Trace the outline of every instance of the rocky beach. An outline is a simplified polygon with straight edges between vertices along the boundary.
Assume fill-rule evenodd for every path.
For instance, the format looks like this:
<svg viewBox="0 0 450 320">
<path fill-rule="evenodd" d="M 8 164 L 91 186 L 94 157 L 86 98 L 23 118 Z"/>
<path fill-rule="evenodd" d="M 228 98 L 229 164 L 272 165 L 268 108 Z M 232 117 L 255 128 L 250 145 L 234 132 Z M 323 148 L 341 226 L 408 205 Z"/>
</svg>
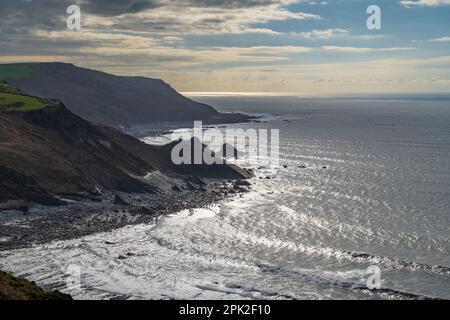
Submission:
<svg viewBox="0 0 450 320">
<path fill-rule="evenodd" d="M 36 206 L 31 208 L 25 213 L 19 209 L 1 211 L 0 220 L 0 251 L 24 248 L 39 244 L 43 244 L 58 240 L 69 240 L 93 234 L 105 232 L 131 225 L 154 223 L 162 216 L 175 213 L 182 210 L 206 207 L 228 197 L 237 197 L 241 194 L 247 192 L 250 188 L 245 181 L 206 181 L 198 185 L 191 184 L 190 190 L 170 191 L 154 194 L 126 194 L 108 193 L 89 200 L 84 197 L 65 199 L 67 205 L 54 207 L 44 206 Z"/>
</svg>

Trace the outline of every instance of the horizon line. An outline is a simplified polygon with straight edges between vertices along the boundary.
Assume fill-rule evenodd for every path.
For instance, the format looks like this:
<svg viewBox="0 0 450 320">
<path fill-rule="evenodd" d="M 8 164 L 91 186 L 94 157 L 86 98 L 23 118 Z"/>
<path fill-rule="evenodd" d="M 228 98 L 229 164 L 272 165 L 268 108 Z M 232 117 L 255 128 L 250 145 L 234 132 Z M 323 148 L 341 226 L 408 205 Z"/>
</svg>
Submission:
<svg viewBox="0 0 450 320">
<path fill-rule="evenodd" d="M 295 92 L 219 92 L 210 91 L 212 92 L 183 91 L 179 92 L 179 93 L 186 96 L 203 97 L 237 96 L 258 97 L 294 97 L 317 98 L 343 98 L 347 97 L 352 98 L 363 97 L 376 96 L 378 97 L 382 95 L 391 96 L 415 96 L 446 95 L 450 96 L 450 92 L 379 92 L 357 93 L 346 93 L 324 94 L 311 94 Z"/>
</svg>

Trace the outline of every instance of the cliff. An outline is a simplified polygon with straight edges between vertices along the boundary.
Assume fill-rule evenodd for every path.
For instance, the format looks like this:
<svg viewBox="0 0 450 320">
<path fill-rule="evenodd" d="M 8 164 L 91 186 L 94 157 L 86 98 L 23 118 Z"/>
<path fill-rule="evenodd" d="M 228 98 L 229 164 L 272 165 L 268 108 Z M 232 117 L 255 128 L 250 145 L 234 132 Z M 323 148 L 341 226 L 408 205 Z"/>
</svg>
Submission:
<svg viewBox="0 0 450 320">
<path fill-rule="evenodd" d="M 5 80 L 28 93 L 34 96 L 59 99 L 66 105 L 69 110 L 87 120 L 92 122 L 124 129 L 139 125 L 160 122 L 192 122 L 196 120 L 201 120 L 206 123 L 219 123 L 247 121 L 250 117 L 240 114 L 221 114 L 210 106 L 193 101 L 180 94 L 162 80 L 143 77 L 123 77 L 92 70 L 77 67 L 71 64 L 61 63 L 30 63 L 28 64 L 0 64 L 0 80 Z"/>
<path fill-rule="evenodd" d="M 51 205 L 61 204 L 52 196 L 80 193 L 94 194 L 106 190 L 147 193 L 158 192 L 158 183 L 142 179 L 150 173 L 157 171 L 184 179 L 193 176 L 221 179 L 244 179 L 249 176 L 247 171 L 230 165 L 194 166 L 184 165 L 176 166 L 171 163 L 171 146 L 151 146 L 114 128 L 93 124 L 72 113 L 59 100 L 51 100 L 25 95 L 21 90 L 2 92 L 0 86 L 0 203 L 15 200 L 31 201 Z"/>
</svg>

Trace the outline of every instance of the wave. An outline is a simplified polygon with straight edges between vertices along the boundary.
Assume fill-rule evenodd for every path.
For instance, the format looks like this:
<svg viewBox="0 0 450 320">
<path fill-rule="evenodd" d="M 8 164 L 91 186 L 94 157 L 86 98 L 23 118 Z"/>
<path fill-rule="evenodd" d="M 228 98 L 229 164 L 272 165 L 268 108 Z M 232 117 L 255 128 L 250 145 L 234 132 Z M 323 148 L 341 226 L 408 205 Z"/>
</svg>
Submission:
<svg viewBox="0 0 450 320">
<path fill-rule="evenodd" d="M 212 291 L 222 293 L 229 295 L 237 295 L 243 298 L 256 299 L 278 299 L 297 300 L 295 296 L 278 293 L 266 291 L 251 287 L 245 287 L 240 285 L 232 284 L 226 284 L 222 286 L 216 285 L 218 286 L 206 285 L 197 285 L 196 288 L 206 291 Z"/>
<path fill-rule="evenodd" d="M 429 272 L 446 275 L 450 275 L 450 267 L 437 265 L 430 265 L 422 263 L 402 260 L 403 259 L 396 259 L 387 257 L 379 256 L 367 253 L 346 251 L 343 251 L 343 253 L 355 259 L 361 260 L 365 260 L 376 263 L 385 265 L 394 269 L 404 269 L 412 271 L 424 271 Z"/>
<path fill-rule="evenodd" d="M 399 298 L 415 300 L 439 300 L 436 298 L 419 294 L 388 288 L 374 289 L 370 289 L 365 285 L 355 282 L 341 280 L 310 272 L 304 271 L 293 271 L 281 267 L 259 264 L 258 266 L 262 272 L 274 274 L 298 280 L 314 282 L 324 285 L 337 287 L 342 289 L 346 289 L 363 292 L 363 293 L 374 294 L 385 296 L 389 296 L 393 298 Z"/>
<path fill-rule="evenodd" d="M 235 230 L 233 235 L 244 242 L 251 242 L 264 245 L 270 248 L 287 248 L 292 251 L 310 256 L 321 256 L 343 260 L 344 259 L 352 262 L 376 265 L 391 269 L 404 270 L 412 272 L 420 271 L 444 275 L 450 275 L 450 266 L 432 265 L 413 261 L 409 261 L 398 258 L 392 258 L 363 252 L 349 251 L 341 249 L 337 249 L 330 247 L 322 247 L 298 243 L 291 241 L 270 239 L 266 237 L 257 234 Z"/>
</svg>

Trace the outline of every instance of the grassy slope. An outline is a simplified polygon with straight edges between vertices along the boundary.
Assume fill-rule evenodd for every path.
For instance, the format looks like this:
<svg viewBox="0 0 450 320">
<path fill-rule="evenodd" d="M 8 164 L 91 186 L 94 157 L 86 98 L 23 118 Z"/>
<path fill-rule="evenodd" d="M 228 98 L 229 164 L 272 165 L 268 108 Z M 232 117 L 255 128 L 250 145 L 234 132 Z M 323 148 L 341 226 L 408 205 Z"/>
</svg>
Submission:
<svg viewBox="0 0 450 320">
<path fill-rule="evenodd" d="M 18 79 L 23 78 L 28 76 L 32 74 L 33 69 L 31 65 L 27 64 L 0 64 L 0 80 L 11 79 Z"/>
<path fill-rule="evenodd" d="M 11 93 L 19 93 L 18 89 L 12 85 L 6 82 L 0 81 L 0 92 Z"/>
<path fill-rule="evenodd" d="M 45 103 L 39 99 L 35 97 L 29 96 L 24 94 L 18 89 L 14 86 L 4 81 L 0 81 L 0 110 L 5 110 L 26 111 L 37 110 L 41 109 L 45 107 Z"/>
<path fill-rule="evenodd" d="M 23 111 L 38 110 L 44 107 L 46 105 L 42 101 L 36 98 L 28 96 L 16 94 L 0 92 L 0 108 L 5 108 L 9 110 Z"/>
<path fill-rule="evenodd" d="M 47 292 L 37 286 L 34 282 L 30 282 L 26 280 L 17 278 L 8 273 L 0 271 L 0 300 L 71 300 L 70 296 L 57 292 Z"/>
</svg>

